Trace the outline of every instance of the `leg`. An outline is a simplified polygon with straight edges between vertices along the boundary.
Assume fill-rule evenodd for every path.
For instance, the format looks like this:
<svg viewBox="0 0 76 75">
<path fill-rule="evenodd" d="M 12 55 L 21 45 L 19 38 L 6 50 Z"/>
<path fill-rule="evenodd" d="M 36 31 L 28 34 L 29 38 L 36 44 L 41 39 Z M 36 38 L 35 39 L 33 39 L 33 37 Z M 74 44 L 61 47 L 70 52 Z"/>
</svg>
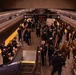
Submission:
<svg viewBox="0 0 76 75">
<path fill-rule="evenodd" d="M 58 70 L 58 75 L 61 75 L 62 70 L 60 70 L 62 69 Z"/>
<path fill-rule="evenodd" d="M 55 75 L 53 74 L 57 71 L 53 68 L 51 75 Z"/>
<path fill-rule="evenodd" d="M 44 65 L 44 55 L 41 55 L 42 65 L 43 67 Z"/>
<path fill-rule="evenodd" d="M 48 56 L 49 64 L 50 67 L 50 56 Z"/>
<path fill-rule="evenodd" d="M 68 52 L 68 59 L 70 59 L 70 52 Z"/>
</svg>

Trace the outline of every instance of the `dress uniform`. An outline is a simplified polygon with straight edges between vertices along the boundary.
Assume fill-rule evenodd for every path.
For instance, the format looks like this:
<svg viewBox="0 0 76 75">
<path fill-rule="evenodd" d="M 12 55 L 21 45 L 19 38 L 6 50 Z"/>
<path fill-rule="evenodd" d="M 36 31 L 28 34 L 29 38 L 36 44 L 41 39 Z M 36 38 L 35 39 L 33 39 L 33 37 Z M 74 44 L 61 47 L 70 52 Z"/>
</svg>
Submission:
<svg viewBox="0 0 76 75">
<path fill-rule="evenodd" d="M 41 51 L 41 55 L 42 65 L 44 66 L 46 63 L 46 55 L 47 47 L 45 45 L 41 45 L 40 49 Z"/>
</svg>

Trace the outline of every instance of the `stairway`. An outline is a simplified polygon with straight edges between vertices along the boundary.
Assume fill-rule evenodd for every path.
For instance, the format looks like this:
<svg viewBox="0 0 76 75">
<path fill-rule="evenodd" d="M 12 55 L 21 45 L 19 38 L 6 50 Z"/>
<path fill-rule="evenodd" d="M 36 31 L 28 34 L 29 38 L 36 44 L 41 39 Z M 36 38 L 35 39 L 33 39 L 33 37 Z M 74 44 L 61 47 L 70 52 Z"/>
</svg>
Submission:
<svg viewBox="0 0 76 75">
<path fill-rule="evenodd" d="M 20 66 L 20 68 L 17 75 L 32 75 L 32 72 L 34 68 L 34 64 L 32 63 L 22 63 Z"/>
</svg>

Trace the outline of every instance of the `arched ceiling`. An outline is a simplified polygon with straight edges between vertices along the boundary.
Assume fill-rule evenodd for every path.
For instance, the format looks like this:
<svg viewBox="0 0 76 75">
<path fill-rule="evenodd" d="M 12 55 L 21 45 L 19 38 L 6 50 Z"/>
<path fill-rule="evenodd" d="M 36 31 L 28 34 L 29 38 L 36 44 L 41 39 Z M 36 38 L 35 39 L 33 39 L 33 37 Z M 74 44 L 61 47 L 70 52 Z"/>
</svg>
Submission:
<svg viewBox="0 0 76 75">
<path fill-rule="evenodd" d="M 75 11 L 76 7 L 76 0 L 0 0 L 0 8 L 3 9 L 15 9 L 28 8 L 49 8 L 49 9 L 53 8 L 66 9 L 74 9 Z"/>
</svg>

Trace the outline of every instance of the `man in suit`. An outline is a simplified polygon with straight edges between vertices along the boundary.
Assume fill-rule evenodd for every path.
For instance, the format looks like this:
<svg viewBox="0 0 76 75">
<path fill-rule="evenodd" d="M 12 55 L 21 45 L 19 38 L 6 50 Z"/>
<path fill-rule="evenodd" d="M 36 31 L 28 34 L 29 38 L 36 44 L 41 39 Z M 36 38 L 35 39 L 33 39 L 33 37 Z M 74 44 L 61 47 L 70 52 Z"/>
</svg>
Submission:
<svg viewBox="0 0 76 75">
<path fill-rule="evenodd" d="M 62 66 L 65 65 L 65 61 L 64 60 L 61 56 L 61 52 L 57 52 L 59 53 L 55 56 L 54 56 L 52 61 L 53 69 L 51 75 L 54 75 L 55 72 L 58 71 L 58 75 L 61 75 L 62 70 Z"/>
<path fill-rule="evenodd" d="M 52 57 L 54 52 L 54 48 L 53 45 L 50 45 L 48 48 L 48 54 L 49 66 L 51 65 Z"/>
</svg>

